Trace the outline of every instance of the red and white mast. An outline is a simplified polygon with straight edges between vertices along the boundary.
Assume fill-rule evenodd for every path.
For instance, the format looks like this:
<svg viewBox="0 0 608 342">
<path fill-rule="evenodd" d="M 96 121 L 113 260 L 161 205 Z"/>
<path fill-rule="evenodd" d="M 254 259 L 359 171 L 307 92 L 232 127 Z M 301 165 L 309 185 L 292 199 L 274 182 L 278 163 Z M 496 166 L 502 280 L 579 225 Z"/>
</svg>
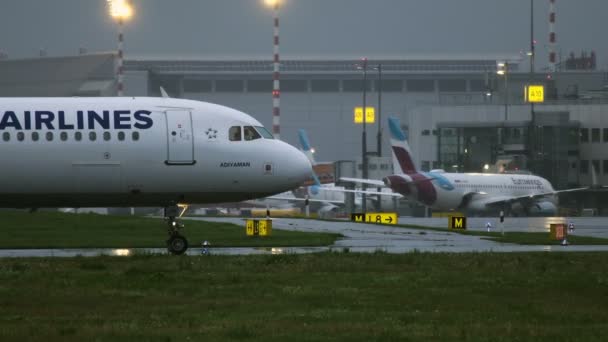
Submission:
<svg viewBox="0 0 608 342">
<path fill-rule="evenodd" d="M 279 0 L 275 0 L 272 5 L 274 12 L 274 34 L 273 65 L 273 89 L 272 93 L 273 103 L 273 118 L 272 122 L 273 128 L 273 134 L 276 139 L 280 139 L 280 67 L 279 44 Z"/>
<path fill-rule="evenodd" d="M 556 72 L 556 34 L 555 30 L 556 18 L 556 11 L 555 0 L 549 0 L 550 4 L 549 15 L 549 72 Z"/>
</svg>

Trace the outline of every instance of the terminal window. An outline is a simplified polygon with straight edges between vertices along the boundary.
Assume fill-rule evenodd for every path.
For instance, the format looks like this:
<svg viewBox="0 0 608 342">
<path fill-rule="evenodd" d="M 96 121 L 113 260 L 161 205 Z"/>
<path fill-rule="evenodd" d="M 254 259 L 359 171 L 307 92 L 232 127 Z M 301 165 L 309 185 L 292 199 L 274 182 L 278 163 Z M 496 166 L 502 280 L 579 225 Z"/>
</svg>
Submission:
<svg viewBox="0 0 608 342">
<path fill-rule="evenodd" d="M 216 80 L 215 83 L 215 88 L 216 92 L 243 92 L 244 90 L 244 82 L 240 80 Z"/>
<path fill-rule="evenodd" d="M 593 160 L 592 162 L 592 166 L 594 170 L 594 172 L 599 173 L 601 173 L 600 166 L 600 161 L 598 160 Z"/>
<path fill-rule="evenodd" d="M 580 170 L 581 174 L 588 174 L 589 170 L 589 161 L 587 160 L 581 160 L 580 163 Z"/>
<path fill-rule="evenodd" d="M 430 161 L 422 161 L 422 165 L 421 167 L 422 171 L 428 172 L 430 169 Z"/>
<path fill-rule="evenodd" d="M 484 80 L 470 80 L 469 83 L 470 90 L 473 92 L 483 92 L 488 90 L 488 86 L 487 88 L 486 83 Z"/>
<path fill-rule="evenodd" d="M 338 92 L 339 90 L 339 81 L 337 80 L 312 80 L 311 83 L 311 88 L 312 92 Z"/>
<path fill-rule="evenodd" d="M 306 80 L 282 80 L 280 84 L 281 90 L 281 91 L 286 92 L 307 92 L 308 90 L 308 84 Z"/>
<path fill-rule="evenodd" d="M 380 85 L 378 81 L 375 81 L 375 88 L 377 92 L 381 88 L 378 86 L 382 86 L 381 87 L 382 92 L 401 92 L 403 89 L 403 82 L 400 80 L 382 80 L 381 84 Z"/>
<path fill-rule="evenodd" d="M 600 129 L 598 128 L 593 128 L 591 131 L 591 138 L 592 142 L 600 142 Z"/>
<path fill-rule="evenodd" d="M 359 92 L 363 91 L 363 82 L 360 80 L 344 80 L 343 83 L 343 91 L 346 92 Z M 371 91 L 371 86 L 372 82 L 368 80 L 366 82 L 366 91 Z"/>
<path fill-rule="evenodd" d="M 457 80 L 438 80 L 438 85 L 440 93 L 441 92 L 466 92 L 466 80 L 461 80 L 455 79 Z"/>
<path fill-rule="evenodd" d="M 212 81 L 210 80 L 184 80 L 183 83 L 184 91 L 187 92 L 191 92 L 195 93 L 202 92 L 211 92 L 212 88 Z"/>
<path fill-rule="evenodd" d="M 435 90 L 435 84 L 434 80 L 407 80 L 406 83 L 406 87 L 408 92 L 434 92 Z"/>
<path fill-rule="evenodd" d="M 247 86 L 248 93 L 249 92 L 271 92 L 273 89 L 273 81 L 271 80 L 249 80 Z"/>
<path fill-rule="evenodd" d="M 587 128 L 581 128 L 580 131 L 580 141 L 583 142 L 589 142 L 589 132 Z"/>
</svg>

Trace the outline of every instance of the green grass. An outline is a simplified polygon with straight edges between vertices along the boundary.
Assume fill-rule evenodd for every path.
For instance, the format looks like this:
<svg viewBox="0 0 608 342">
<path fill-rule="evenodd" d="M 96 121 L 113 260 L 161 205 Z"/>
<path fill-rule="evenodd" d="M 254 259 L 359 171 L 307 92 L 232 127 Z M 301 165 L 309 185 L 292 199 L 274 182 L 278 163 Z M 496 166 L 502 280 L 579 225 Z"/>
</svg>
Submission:
<svg viewBox="0 0 608 342">
<path fill-rule="evenodd" d="M 125 216 L 110 216 L 91 214 L 67 214 L 55 212 L 39 212 L 31 213 L 20 211 L 3 211 L 0 228 L 0 248 L 79 248 L 96 247 L 121 248 L 164 247 L 167 237 L 166 222 L 160 219 Z M 199 246 L 206 239 L 215 247 L 238 247 L 242 246 L 261 247 L 315 246 L 331 245 L 340 236 L 336 234 L 294 232 L 274 230 L 270 237 L 246 237 L 244 225 L 238 226 L 233 224 L 184 220 L 185 227 L 181 232 L 189 241 L 191 245 Z"/>
<path fill-rule="evenodd" d="M 246 341 L 323 341 L 327 340 L 372 341 L 605 341 L 608 331 L 608 257 L 607 253 L 441 254 L 414 253 L 397 255 L 383 254 L 324 253 L 303 255 L 226 256 L 188 257 L 156 256 L 37 259 L 0 259 L 0 341 L 203 341 L 239 340 Z"/>
</svg>

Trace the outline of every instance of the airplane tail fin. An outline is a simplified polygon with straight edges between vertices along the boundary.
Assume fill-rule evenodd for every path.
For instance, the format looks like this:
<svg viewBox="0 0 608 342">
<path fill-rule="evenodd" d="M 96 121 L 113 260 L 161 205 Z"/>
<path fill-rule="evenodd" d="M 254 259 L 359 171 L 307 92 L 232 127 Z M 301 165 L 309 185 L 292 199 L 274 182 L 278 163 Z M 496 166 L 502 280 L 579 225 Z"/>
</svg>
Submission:
<svg viewBox="0 0 608 342">
<path fill-rule="evenodd" d="M 408 143 L 406 134 L 400 127 L 400 123 L 398 119 L 393 117 L 389 117 L 388 121 L 391 135 L 391 141 L 393 161 L 393 165 L 395 173 L 412 174 L 418 172 L 413 161 L 411 151 Z"/>
<path fill-rule="evenodd" d="M 314 153 L 305 130 L 299 128 L 298 133 L 300 144 L 304 153 L 308 158 L 313 166 L 317 164 L 314 157 Z M 313 167 L 312 177 L 315 185 L 310 186 L 308 190 L 312 194 L 316 195 L 318 193 L 318 189 L 321 187 L 321 183 Z"/>
<path fill-rule="evenodd" d="M 314 158 L 314 153 L 305 130 L 304 129 L 300 129 L 299 128 L 298 133 L 300 144 L 304 153 L 308 158 L 313 166 L 317 163 L 316 162 Z"/>
</svg>

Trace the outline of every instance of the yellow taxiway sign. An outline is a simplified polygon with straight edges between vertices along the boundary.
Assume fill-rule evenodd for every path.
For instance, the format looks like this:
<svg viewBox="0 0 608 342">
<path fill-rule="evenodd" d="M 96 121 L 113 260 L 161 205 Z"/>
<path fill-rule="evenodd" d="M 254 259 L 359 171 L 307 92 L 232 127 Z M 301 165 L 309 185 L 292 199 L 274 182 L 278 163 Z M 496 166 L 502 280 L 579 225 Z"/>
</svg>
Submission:
<svg viewBox="0 0 608 342">
<path fill-rule="evenodd" d="M 351 221 L 358 222 L 374 223 L 385 224 L 398 224 L 398 218 L 397 213 L 352 213 L 351 216 Z"/>
</svg>

